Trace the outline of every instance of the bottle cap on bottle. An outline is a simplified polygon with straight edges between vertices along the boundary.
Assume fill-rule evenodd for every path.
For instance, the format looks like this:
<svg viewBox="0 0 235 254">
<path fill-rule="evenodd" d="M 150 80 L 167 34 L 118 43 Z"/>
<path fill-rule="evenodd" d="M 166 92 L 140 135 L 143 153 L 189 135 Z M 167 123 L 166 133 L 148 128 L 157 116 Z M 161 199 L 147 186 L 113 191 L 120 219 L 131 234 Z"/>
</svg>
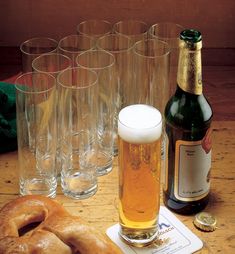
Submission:
<svg viewBox="0 0 235 254">
<path fill-rule="evenodd" d="M 214 231 L 217 227 L 216 228 L 217 221 L 215 217 L 209 213 L 205 212 L 201 212 L 197 214 L 196 215 L 194 221 L 194 225 L 198 228 L 204 231 L 210 232 L 208 231 Z"/>
</svg>

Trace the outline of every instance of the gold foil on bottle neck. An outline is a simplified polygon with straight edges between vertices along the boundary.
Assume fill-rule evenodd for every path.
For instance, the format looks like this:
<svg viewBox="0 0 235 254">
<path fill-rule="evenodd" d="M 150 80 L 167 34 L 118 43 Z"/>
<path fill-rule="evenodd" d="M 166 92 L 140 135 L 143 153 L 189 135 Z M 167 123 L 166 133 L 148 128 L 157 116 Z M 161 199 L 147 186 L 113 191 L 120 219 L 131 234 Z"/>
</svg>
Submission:
<svg viewBox="0 0 235 254">
<path fill-rule="evenodd" d="M 187 92 L 198 95 L 202 94 L 202 80 L 201 59 L 201 54 L 202 42 L 192 43 L 192 42 L 180 40 L 180 45 L 179 61 L 178 65 L 177 82 L 181 89 Z"/>
<path fill-rule="evenodd" d="M 196 43 L 195 43 L 188 41 L 180 40 L 179 45 L 180 48 L 184 48 L 186 49 L 195 51 L 196 50 L 201 50 L 202 48 L 202 41 L 200 41 Z"/>
</svg>

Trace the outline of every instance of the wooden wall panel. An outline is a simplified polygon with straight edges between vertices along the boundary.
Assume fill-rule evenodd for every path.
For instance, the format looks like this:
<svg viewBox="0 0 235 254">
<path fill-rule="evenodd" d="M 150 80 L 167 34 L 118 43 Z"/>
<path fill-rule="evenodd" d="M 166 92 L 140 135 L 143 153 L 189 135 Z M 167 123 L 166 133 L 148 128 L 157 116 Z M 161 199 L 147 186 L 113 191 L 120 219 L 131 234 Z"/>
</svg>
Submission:
<svg viewBox="0 0 235 254">
<path fill-rule="evenodd" d="M 235 0 L 135 0 L 39 0 L 0 0 L 0 46 L 17 46 L 23 41 L 34 36 L 49 36 L 58 39 L 69 34 L 76 33 L 76 25 L 83 20 L 95 18 L 108 20 L 113 23 L 123 19 L 140 19 L 147 22 L 149 25 L 163 21 L 170 21 L 178 23 L 184 26 L 199 29 L 203 33 L 204 43 L 204 47 L 211 48 L 235 48 Z"/>
</svg>

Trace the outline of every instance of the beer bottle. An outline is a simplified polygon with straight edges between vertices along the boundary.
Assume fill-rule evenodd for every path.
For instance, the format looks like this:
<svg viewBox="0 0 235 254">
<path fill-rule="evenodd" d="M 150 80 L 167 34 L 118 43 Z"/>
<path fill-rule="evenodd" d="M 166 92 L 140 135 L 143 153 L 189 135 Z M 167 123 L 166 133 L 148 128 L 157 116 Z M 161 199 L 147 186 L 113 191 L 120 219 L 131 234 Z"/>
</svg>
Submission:
<svg viewBox="0 0 235 254">
<path fill-rule="evenodd" d="M 167 104 L 165 110 L 166 131 L 168 144 L 167 153 L 167 162 L 164 189 L 164 202 L 167 207 L 177 213 L 184 214 L 190 214 L 195 213 L 203 209 L 207 204 L 209 199 L 211 156 L 211 132 L 212 110 L 210 105 L 202 92 L 202 82 L 201 57 L 202 39 L 200 31 L 189 29 L 181 32 L 179 43 L 180 48 L 178 69 L 177 76 L 177 87 L 175 93 L 170 99 Z"/>
</svg>

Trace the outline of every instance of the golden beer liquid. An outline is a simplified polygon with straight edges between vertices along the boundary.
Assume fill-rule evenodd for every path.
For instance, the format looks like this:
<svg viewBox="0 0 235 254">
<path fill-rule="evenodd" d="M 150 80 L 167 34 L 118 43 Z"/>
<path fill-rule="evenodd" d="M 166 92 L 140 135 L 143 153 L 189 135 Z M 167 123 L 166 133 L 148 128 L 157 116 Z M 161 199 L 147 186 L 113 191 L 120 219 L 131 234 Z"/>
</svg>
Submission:
<svg viewBox="0 0 235 254">
<path fill-rule="evenodd" d="M 133 234 L 138 231 L 138 235 L 142 235 L 141 228 L 145 232 L 152 228 L 155 230 L 153 233 L 156 233 L 156 227 L 160 205 L 160 174 L 161 142 L 160 138 L 152 143 L 144 144 L 132 144 L 122 140 L 119 136 L 119 218 L 122 229 L 123 230 L 127 229 L 130 234 L 133 228 Z"/>
</svg>

